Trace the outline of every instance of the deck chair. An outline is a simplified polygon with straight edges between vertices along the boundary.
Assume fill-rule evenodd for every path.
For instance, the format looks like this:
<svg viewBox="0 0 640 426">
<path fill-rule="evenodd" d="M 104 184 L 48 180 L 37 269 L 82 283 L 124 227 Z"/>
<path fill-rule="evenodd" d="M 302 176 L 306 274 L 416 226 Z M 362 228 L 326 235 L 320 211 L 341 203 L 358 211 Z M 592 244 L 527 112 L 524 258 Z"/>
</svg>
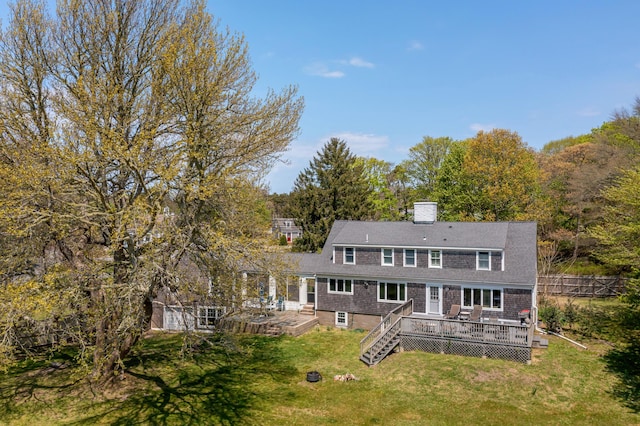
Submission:
<svg viewBox="0 0 640 426">
<path fill-rule="evenodd" d="M 476 321 L 476 322 L 480 321 L 480 320 L 482 313 L 482 306 L 480 305 L 474 305 L 473 310 L 470 315 L 469 317 L 469 321 Z"/>
<path fill-rule="evenodd" d="M 447 319 L 457 319 L 460 313 L 461 306 L 458 304 L 453 304 L 448 312 L 448 313 L 445 314 L 444 318 Z"/>
<path fill-rule="evenodd" d="M 268 311 L 275 310 L 277 307 L 276 302 L 275 304 L 273 296 L 268 296 L 266 303 L 266 310 Z"/>
</svg>

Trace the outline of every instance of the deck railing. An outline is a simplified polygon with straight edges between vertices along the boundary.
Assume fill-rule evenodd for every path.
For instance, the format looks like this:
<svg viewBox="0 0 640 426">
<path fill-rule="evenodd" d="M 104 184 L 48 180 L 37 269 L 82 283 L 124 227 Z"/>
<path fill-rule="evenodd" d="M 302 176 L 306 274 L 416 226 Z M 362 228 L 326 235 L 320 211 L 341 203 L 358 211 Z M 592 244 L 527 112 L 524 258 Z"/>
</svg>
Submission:
<svg viewBox="0 0 640 426">
<path fill-rule="evenodd" d="M 447 339 L 458 339 L 473 342 L 526 347 L 530 347 L 533 339 L 533 327 L 529 325 L 466 321 L 409 317 L 402 317 L 402 335 L 409 336 L 426 336 Z"/>
</svg>

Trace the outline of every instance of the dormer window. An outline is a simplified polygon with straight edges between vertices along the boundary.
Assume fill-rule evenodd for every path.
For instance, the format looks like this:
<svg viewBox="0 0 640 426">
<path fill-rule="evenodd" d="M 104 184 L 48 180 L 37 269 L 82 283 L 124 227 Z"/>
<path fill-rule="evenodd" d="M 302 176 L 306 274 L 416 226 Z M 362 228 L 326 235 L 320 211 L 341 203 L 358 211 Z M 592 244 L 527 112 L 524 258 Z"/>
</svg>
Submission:
<svg viewBox="0 0 640 426">
<path fill-rule="evenodd" d="M 393 266 L 394 262 L 393 261 L 393 254 L 394 250 L 391 248 L 382 248 L 381 255 L 382 253 L 382 265 L 384 265 Z"/>
<path fill-rule="evenodd" d="M 344 250 L 344 256 L 343 263 L 346 264 L 355 264 L 355 248 L 353 247 L 345 247 Z"/>
<path fill-rule="evenodd" d="M 415 249 L 405 249 L 404 252 L 404 266 L 407 267 L 415 267 L 416 265 Z"/>
<path fill-rule="evenodd" d="M 432 268 L 442 268 L 442 251 L 440 250 L 429 250 L 429 267 Z"/>
<path fill-rule="evenodd" d="M 478 251 L 477 254 L 477 270 L 491 270 L 491 256 L 489 251 Z"/>
</svg>

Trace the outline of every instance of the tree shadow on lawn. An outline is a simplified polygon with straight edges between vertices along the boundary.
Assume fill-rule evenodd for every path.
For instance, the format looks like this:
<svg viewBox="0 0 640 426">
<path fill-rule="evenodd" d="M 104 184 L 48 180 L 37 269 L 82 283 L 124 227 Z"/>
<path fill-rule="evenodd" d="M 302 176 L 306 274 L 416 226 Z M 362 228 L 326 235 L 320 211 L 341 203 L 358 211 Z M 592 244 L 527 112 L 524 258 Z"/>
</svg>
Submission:
<svg viewBox="0 0 640 426">
<path fill-rule="evenodd" d="M 22 407 L 35 401 L 46 404 L 46 395 L 53 395 L 57 392 L 63 394 L 79 382 L 72 378 L 70 366 L 76 364 L 73 355 L 67 352 L 68 347 L 50 357 L 43 353 L 40 359 L 36 360 L 27 359 L 16 364 L 0 375 L 0 419 L 6 419 L 25 411 Z"/>
<path fill-rule="evenodd" d="M 614 349 L 607 353 L 604 358 L 607 365 L 608 370 L 615 374 L 621 380 L 614 387 L 612 392 L 615 397 L 623 401 L 625 405 L 636 413 L 640 412 L 640 340 L 634 340 L 625 347 L 620 349 Z"/>
<path fill-rule="evenodd" d="M 144 390 L 133 393 L 121 402 L 115 403 L 113 399 L 104 402 L 102 407 L 97 409 L 94 416 L 82 419 L 78 424 L 93 424 L 108 419 L 109 424 L 120 425 L 141 424 L 229 424 L 248 423 L 252 412 L 259 410 L 262 404 L 268 404 L 272 395 L 264 394 L 253 384 L 262 380 L 282 380 L 297 375 L 297 370 L 284 361 L 279 345 L 280 338 L 260 336 L 241 337 L 238 346 L 218 343 L 198 351 L 194 356 L 192 363 L 184 364 L 187 368 L 167 374 L 175 358 L 167 357 L 166 352 L 142 352 L 127 363 L 127 374 L 147 383 Z"/>
</svg>

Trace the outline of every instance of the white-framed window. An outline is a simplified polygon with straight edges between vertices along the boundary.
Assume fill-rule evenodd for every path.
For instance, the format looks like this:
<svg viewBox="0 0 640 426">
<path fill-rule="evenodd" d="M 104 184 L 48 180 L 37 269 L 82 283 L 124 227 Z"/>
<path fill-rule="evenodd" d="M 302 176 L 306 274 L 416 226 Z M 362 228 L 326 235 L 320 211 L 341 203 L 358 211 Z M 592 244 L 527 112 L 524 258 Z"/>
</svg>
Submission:
<svg viewBox="0 0 640 426">
<path fill-rule="evenodd" d="M 336 326 L 343 327 L 349 326 L 348 325 L 348 312 L 338 311 L 334 314 L 336 314 L 335 318 L 335 322 Z"/>
<path fill-rule="evenodd" d="M 481 305 L 484 309 L 501 310 L 503 306 L 503 292 L 501 289 L 481 288 L 464 287 L 463 290 L 463 295 L 462 306 L 465 308 L 473 308 L 474 305 Z"/>
<path fill-rule="evenodd" d="M 355 248 L 353 247 L 345 247 L 343 250 L 343 263 L 346 264 L 355 264 Z"/>
<path fill-rule="evenodd" d="M 330 278 L 329 280 L 328 293 L 334 293 L 353 294 L 353 284 L 351 279 L 342 279 Z"/>
<path fill-rule="evenodd" d="M 429 250 L 429 267 L 432 268 L 442 268 L 442 251 L 440 250 Z"/>
<path fill-rule="evenodd" d="M 388 265 L 393 266 L 394 262 L 394 252 L 393 248 L 383 248 L 381 249 L 382 261 L 382 265 Z"/>
<path fill-rule="evenodd" d="M 199 306 L 198 310 L 198 314 L 197 319 L 198 328 L 212 328 L 215 324 L 216 320 L 221 317 L 225 314 L 225 308 L 223 307 Z"/>
<path fill-rule="evenodd" d="M 378 285 L 379 289 L 378 294 L 378 301 L 385 302 L 404 302 L 407 300 L 406 287 L 406 283 L 388 282 L 379 282 Z"/>
<path fill-rule="evenodd" d="M 414 249 L 404 249 L 403 259 L 405 268 L 406 267 L 415 267 L 416 265 L 416 250 Z"/>
<path fill-rule="evenodd" d="M 477 270 L 491 270 L 491 255 L 489 251 L 477 251 L 476 256 L 476 264 Z"/>
</svg>

